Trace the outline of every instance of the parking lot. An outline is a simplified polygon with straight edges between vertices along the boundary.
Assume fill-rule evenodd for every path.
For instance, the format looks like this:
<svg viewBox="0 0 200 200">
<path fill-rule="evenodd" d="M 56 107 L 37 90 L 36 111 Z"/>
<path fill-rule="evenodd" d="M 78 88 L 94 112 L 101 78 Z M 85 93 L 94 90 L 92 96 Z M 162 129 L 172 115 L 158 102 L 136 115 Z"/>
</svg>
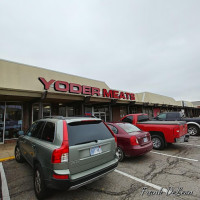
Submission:
<svg viewBox="0 0 200 200">
<path fill-rule="evenodd" d="M 73 191 L 59 191 L 51 190 L 48 199 L 68 199 L 73 200 L 85 199 L 89 200 L 98 199 L 118 199 L 122 200 L 137 199 L 200 199 L 199 187 L 200 185 L 200 156 L 199 152 L 200 146 L 200 137 L 190 137 L 189 143 L 179 144 L 175 144 L 168 146 L 164 151 L 157 151 L 153 150 L 149 153 L 140 157 L 134 158 L 126 158 L 123 162 L 119 164 L 116 170 L 105 177 L 97 181 Z M 32 200 L 36 199 L 33 188 L 33 175 L 31 167 L 26 163 L 20 164 L 13 160 L 3 162 L 4 171 L 7 179 L 8 187 L 11 199 L 27 199 Z"/>
</svg>

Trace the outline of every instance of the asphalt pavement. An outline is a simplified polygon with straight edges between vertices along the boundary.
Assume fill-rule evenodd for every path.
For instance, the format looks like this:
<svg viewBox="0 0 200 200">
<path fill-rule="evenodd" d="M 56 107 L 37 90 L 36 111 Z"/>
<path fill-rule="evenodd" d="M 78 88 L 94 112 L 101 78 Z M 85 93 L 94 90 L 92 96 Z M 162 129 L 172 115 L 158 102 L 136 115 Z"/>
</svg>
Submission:
<svg viewBox="0 0 200 200">
<path fill-rule="evenodd" d="M 0 175 L 0 199 L 2 199 L 2 185 L 1 172 Z"/>
<path fill-rule="evenodd" d="M 104 200 L 108 199 L 119 200 L 139 200 L 143 199 L 158 200 L 163 199 L 172 200 L 170 199 L 196 200 L 200 199 L 200 156 L 199 152 L 200 148 L 200 137 L 190 137 L 190 141 L 188 143 L 180 144 L 172 144 L 162 151 L 153 150 L 145 155 L 135 158 L 127 158 L 119 164 L 116 170 L 99 180 L 73 191 L 64 191 L 50 190 L 48 199 L 52 200 L 56 199 L 85 200 Z M 7 180 L 10 197 L 13 200 L 21 200 L 23 199 L 36 200 L 33 188 L 33 172 L 30 166 L 26 163 L 18 163 L 14 160 L 4 161 L 3 165 Z"/>
</svg>

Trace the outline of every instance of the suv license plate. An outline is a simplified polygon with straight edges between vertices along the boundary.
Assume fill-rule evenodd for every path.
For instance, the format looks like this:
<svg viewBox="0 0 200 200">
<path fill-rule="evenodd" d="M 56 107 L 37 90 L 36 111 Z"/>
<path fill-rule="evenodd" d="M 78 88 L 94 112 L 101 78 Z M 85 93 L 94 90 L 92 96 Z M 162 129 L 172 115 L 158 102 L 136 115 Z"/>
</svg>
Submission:
<svg viewBox="0 0 200 200">
<path fill-rule="evenodd" d="M 144 137 L 143 140 L 144 142 L 148 142 L 148 138 L 146 137 Z"/>
<path fill-rule="evenodd" d="M 94 147 L 90 149 L 90 154 L 91 156 L 102 153 L 102 151 L 101 146 L 97 146 L 99 147 Z"/>
</svg>

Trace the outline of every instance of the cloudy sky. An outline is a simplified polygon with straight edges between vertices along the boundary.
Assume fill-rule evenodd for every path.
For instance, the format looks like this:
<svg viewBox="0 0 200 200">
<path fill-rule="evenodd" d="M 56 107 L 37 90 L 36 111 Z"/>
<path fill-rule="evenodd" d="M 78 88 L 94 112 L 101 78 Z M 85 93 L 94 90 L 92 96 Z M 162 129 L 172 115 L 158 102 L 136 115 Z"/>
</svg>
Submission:
<svg viewBox="0 0 200 200">
<path fill-rule="evenodd" d="M 142 92 L 147 91 L 172 97 L 178 100 L 182 99 L 191 101 L 200 100 L 200 0 L 194 0 L 90 0 L 61 0 L 57 1 L 53 0 L 6 0 L 0 2 L 0 58 L 3 59 L 41 67 L 94 79 L 105 81 L 110 88 L 134 92 Z"/>
</svg>

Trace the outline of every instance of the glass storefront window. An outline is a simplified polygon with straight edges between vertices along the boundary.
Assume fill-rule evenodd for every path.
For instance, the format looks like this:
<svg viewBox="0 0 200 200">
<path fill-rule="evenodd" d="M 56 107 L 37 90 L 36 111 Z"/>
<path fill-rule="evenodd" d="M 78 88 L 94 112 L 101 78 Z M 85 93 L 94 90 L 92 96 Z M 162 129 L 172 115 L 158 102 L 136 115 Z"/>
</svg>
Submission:
<svg viewBox="0 0 200 200">
<path fill-rule="evenodd" d="M 33 122 L 39 119 L 39 103 L 35 103 L 37 104 L 33 104 L 32 109 L 32 120 Z M 51 115 L 51 105 L 49 104 L 43 104 L 42 107 L 42 117 L 52 116 Z"/>
<path fill-rule="evenodd" d="M 93 115 L 92 114 L 92 107 L 85 107 L 84 114 L 84 115 L 89 116 Z"/>
<path fill-rule="evenodd" d="M 74 108 L 72 107 L 66 107 L 67 111 L 67 116 L 69 117 L 74 116 Z"/>
<path fill-rule="evenodd" d="M 59 104 L 59 114 L 57 115 L 61 116 L 66 117 L 66 107 L 64 106 L 60 106 Z"/>
<path fill-rule="evenodd" d="M 4 117 L 5 107 L 5 103 L 0 103 L 0 143 L 4 142 L 3 141 L 4 127 Z"/>
<path fill-rule="evenodd" d="M 130 113 L 127 114 L 133 114 L 138 113 L 137 108 L 138 107 L 130 107 Z"/>
<path fill-rule="evenodd" d="M 18 138 L 22 129 L 22 105 L 18 103 L 6 103 L 6 107 L 5 124 L 5 128 L 4 137 L 5 139 Z"/>
<path fill-rule="evenodd" d="M 80 116 L 81 114 L 81 108 L 80 104 L 76 104 L 78 105 L 66 106 L 66 116 L 69 117 L 76 116 Z"/>
<path fill-rule="evenodd" d="M 32 114 L 33 112 L 32 119 L 33 122 L 39 119 L 39 104 L 34 104 L 32 108 Z"/>
<path fill-rule="evenodd" d="M 100 118 L 104 121 L 106 122 L 110 121 L 109 112 L 108 106 L 100 106 L 102 107 L 98 106 L 95 106 L 94 109 L 93 115 L 98 118 Z"/>
<path fill-rule="evenodd" d="M 51 116 L 51 105 L 49 104 L 43 104 L 43 117 Z"/>
<path fill-rule="evenodd" d="M 120 106 L 120 118 L 125 117 L 123 116 L 127 115 L 127 107 L 125 106 Z"/>
</svg>

